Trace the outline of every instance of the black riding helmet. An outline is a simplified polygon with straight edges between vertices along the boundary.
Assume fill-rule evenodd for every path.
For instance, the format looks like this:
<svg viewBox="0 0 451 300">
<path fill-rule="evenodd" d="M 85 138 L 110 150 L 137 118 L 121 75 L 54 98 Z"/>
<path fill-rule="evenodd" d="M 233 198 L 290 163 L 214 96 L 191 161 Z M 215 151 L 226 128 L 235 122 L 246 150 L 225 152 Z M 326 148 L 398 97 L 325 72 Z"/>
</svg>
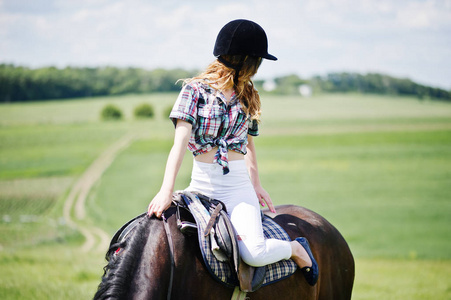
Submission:
<svg viewBox="0 0 451 300">
<path fill-rule="evenodd" d="M 221 63 L 235 70 L 234 83 L 237 84 L 238 82 L 239 73 L 244 63 L 245 56 L 259 57 L 271 60 L 277 60 L 276 57 L 267 52 L 268 43 L 266 34 L 262 27 L 256 23 L 245 19 L 237 19 L 226 24 L 220 31 L 217 37 L 213 53 Z M 238 55 L 242 56 L 241 62 L 235 65 L 231 63 L 222 57 L 224 55 Z"/>
<path fill-rule="evenodd" d="M 218 57 L 222 55 L 238 55 L 260 57 L 271 60 L 277 60 L 276 57 L 268 53 L 268 43 L 266 34 L 262 27 L 256 23 L 248 20 L 240 19 L 227 23 L 220 31 L 217 37 L 213 52 L 214 56 Z"/>
</svg>

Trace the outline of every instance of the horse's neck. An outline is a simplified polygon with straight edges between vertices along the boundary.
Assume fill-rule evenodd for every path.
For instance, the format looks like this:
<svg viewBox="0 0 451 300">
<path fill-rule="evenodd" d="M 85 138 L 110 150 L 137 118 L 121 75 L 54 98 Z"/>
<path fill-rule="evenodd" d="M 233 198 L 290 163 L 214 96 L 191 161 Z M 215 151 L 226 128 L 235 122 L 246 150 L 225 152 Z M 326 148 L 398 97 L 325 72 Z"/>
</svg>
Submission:
<svg viewBox="0 0 451 300">
<path fill-rule="evenodd" d="M 135 272 L 131 282 L 130 283 L 130 290 L 132 293 L 133 299 L 158 299 L 164 285 L 161 282 L 167 275 L 170 265 L 167 238 L 164 229 L 162 220 L 153 218 L 148 220 L 147 225 L 147 235 L 142 237 L 141 241 L 136 241 L 136 245 L 129 245 L 132 247 L 136 246 L 140 252 L 139 258 L 136 262 Z"/>
</svg>

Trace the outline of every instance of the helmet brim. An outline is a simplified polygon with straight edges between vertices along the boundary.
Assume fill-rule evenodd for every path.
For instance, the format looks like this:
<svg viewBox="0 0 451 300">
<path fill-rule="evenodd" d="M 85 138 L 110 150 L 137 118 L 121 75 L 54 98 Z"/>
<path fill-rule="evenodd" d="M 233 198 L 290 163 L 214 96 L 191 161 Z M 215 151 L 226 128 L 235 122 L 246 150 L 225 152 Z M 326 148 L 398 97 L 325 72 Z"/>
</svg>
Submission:
<svg viewBox="0 0 451 300">
<path fill-rule="evenodd" d="M 264 56 L 262 58 L 275 61 L 279 60 L 277 58 L 277 57 L 274 56 L 268 53 L 269 54 L 267 54 Z"/>
</svg>

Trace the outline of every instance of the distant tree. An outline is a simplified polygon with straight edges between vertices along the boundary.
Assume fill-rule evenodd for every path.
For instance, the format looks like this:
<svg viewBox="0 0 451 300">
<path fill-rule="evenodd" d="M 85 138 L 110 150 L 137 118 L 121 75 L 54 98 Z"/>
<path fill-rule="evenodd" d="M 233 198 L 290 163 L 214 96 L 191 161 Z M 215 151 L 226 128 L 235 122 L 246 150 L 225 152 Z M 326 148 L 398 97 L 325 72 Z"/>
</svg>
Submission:
<svg viewBox="0 0 451 300">
<path fill-rule="evenodd" d="M 294 74 L 293 74 L 285 76 L 275 78 L 274 81 L 276 83 L 276 87 L 273 91 L 274 93 L 285 94 L 299 94 L 299 87 L 303 84 L 305 84 L 309 82 L 307 80 L 303 80 L 298 76 Z"/>
<path fill-rule="evenodd" d="M 108 104 L 102 109 L 101 114 L 101 119 L 104 120 L 118 120 L 122 119 L 123 115 L 121 110 L 116 106 L 112 104 Z"/>
<path fill-rule="evenodd" d="M 407 78 L 397 78 L 382 74 L 374 73 L 369 73 L 365 75 L 354 73 L 331 73 L 324 77 L 316 76 L 311 79 L 310 83 L 316 91 L 331 92 L 355 92 L 381 94 L 402 95 L 416 96 L 421 99 L 426 98 L 440 99 L 450 101 L 451 99 L 451 92 L 442 89 L 429 87 L 418 84 Z"/>
<path fill-rule="evenodd" d="M 152 118 L 154 115 L 154 110 L 153 106 L 147 103 L 143 103 L 139 105 L 134 109 L 134 113 L 135 117 L 140 118 Z"/>
</svg>

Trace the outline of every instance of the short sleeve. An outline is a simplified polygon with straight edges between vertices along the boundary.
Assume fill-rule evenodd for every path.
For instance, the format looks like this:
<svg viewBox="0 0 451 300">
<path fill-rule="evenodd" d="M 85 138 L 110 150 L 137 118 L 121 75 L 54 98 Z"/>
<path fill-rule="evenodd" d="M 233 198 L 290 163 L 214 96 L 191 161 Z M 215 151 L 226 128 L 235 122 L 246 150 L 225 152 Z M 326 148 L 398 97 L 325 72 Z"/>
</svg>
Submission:
<svg viewBox="0 0 451 300">
<path fill-rule="evenodd" d="M 196 122 L 197 116 L 197 111 L 198 93 L 196 89 L 191 85 L 189 84 L 184 86 L 179 95 L 174 105 L 169 117 L 176 127 L 177 119 L 182 120 L 188 122 L 194 126 Z"/>
<path fill-rule="evenodd" d="M 248 134 L 252 136 L 258 136 L 259 134 L 258 125 L 258 121 L 254 119 L 252 120 L 251 120 L 249 125 Z"/>
</svg>

